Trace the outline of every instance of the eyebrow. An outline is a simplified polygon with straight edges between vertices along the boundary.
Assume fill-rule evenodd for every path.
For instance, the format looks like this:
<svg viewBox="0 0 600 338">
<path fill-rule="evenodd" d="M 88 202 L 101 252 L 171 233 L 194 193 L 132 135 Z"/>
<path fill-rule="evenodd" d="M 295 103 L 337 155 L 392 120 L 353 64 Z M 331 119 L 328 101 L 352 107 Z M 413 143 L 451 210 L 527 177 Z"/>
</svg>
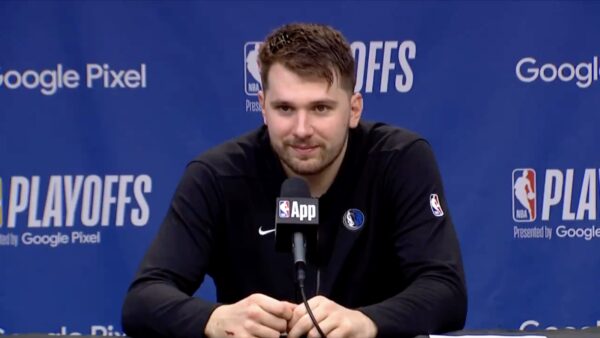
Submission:
<svg viewBox="0 0 600 338">
<path fill-rule="evenodd" d="M 308 104 L 311 106 L 323 105 L 332 106 L 337 106 L 338 102 L 332 99 L 319 99 L 321 100 L 312 101 Z M 295 105 L 288 101 L 284 100 L 274 100 L 270 102 L 271 107 L 272 106 L 284 106 L 282 105 L 289 106 L 295 106 Z"/>
</svg>

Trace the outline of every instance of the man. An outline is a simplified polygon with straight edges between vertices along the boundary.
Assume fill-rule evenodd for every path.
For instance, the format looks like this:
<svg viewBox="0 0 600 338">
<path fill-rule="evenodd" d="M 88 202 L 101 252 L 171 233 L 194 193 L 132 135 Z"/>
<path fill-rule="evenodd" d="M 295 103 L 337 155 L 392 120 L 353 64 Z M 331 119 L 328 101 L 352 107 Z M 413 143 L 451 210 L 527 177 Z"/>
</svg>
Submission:
<svg viewBox="0 0 600 338">
<path fill-rule="evenodd" d="M 359 122 L 363 106 L 362 96 L 355 92 L 354 61 L 348 44 L 340 33 L 328 26 L 308 24 L 284 25 L 268 36 L 259 53 L 263 91 L 258 94 L 265 126 L 206 152 L 189 164 L 173 198 L 168 214 L 129 291 L 123 308 L 123 327 L 129 335 L 144 337 L 278 337 L 285 332 L 290 337 L 320 337 L 296 293 L 291 255 L 274 251 L 274 234 L 268 230 L 274 224 L 275 200 L 285 179 L 298 176 L 307 180 L 312 197 L 319 197 L 318 243 L 307 268 L 305 285 L 310 298 L 308 302 L 323 333 L 329 337 L 401 337 L 463 328 L 466 312 L 466 291 L 459 247 L 445 201 L 440 176 L 431 151 L 426 141 L 409 131 L 385 125 Z M 205 274 L 212 275 L 216 286 L 218 305 L 191 296 L 202 282 Z"/>
</svg>

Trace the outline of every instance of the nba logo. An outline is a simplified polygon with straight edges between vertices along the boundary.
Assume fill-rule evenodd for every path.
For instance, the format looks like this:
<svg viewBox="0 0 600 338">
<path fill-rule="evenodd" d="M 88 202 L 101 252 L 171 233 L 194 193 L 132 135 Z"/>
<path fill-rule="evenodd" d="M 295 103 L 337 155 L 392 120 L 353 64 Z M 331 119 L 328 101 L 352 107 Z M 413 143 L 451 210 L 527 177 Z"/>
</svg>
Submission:
<svg viewBox="0 0 600 338">
<path fill-rule="evenodd" d="M 256 96 L 261 89 L 261 85 L 260 70 L 258 63 L 258 54 L 261 42 L 247 42 L 244 46 L 244 67 L 245 71 L 244 74 L 245 94 L 252 96 Z"/>
<path fill-rule="evenodd" d="M 528 168 L 519 168 L 512 171 L 512 190 L 513 220 L 517 222 L 533 222 L 536 218 L 536 174 L 534 169 Z"/>
<path fill-rule="evenodd" d="M 437 194 L 431 194 L 430 197 L 430 204 L 431 210 L 434 216 L 439 217 L 443 216 L 444 214 L 443 210 L 439 201 L 439 198 Z"/>
<path fill-rule="evenodd" d="M 290 202 L 287 200 L 283 200 L 279 201 L 279 217 L 282 218 L 289 218 L 290 216 Z"/>
</svg>

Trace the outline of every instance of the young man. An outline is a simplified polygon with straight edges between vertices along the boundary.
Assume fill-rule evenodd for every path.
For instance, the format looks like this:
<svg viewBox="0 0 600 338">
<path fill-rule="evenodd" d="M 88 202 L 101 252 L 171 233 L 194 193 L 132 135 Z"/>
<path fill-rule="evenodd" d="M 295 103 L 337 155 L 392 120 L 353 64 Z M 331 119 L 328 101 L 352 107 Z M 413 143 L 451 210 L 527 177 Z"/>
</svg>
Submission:
<svg viewBox="0 0 600 338">
<path fill-rule="evenodd" d="M 462 329 L 466 314 L 466 294 L 460 250 L 446 204 L 437 165 L 427 142 L 414 133 L 382 124 L 360 122 L 363 101 L 360 93 L 354 93 L 354 61 L 348 44 L 340 33 L 330 27 L 310 24 L 291 24 L 280 28 L 268 36 L 259 53 L 263 90 L 259 95 L 265 125 L 257 130 L 206 152 L 189 164 L 173 198 L 168 214 L 129 291 L 123 308 L 123 327 L 129 335 L 143 337 L 278 337 L 285 332 L 290 337 L 319 336 L 297 294 L 291 254 L 274 252 L 274 232 L 266 230 L 274 225 L 275 201 L 285 178 L 298 176 L 307 180 L 311 196 L 319 198 L 320 220 L 316 250 L 307 268 L 306 285 L 310 305 L 319 326 L 328 337 L 400 337 Z M 216 286 L 218 305 L 191 296 L 202 282 L 205 274 L 212 275 Z"/>
</svg>

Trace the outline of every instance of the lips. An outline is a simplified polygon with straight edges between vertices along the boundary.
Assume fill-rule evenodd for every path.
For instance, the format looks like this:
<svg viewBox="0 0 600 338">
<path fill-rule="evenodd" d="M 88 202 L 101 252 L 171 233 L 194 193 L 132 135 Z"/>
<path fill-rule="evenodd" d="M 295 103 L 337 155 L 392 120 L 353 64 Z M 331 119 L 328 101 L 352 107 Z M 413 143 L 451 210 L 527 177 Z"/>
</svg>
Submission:
<svg viewBox="0 0 600 338">
<path fill-rule="evenodd" d="M 315 145 L 290 145 L 290 146 L 293 150 L 299 154 L 304 155 L 308 155 L 317 150 L 319 146 Z"/>
</svg>

